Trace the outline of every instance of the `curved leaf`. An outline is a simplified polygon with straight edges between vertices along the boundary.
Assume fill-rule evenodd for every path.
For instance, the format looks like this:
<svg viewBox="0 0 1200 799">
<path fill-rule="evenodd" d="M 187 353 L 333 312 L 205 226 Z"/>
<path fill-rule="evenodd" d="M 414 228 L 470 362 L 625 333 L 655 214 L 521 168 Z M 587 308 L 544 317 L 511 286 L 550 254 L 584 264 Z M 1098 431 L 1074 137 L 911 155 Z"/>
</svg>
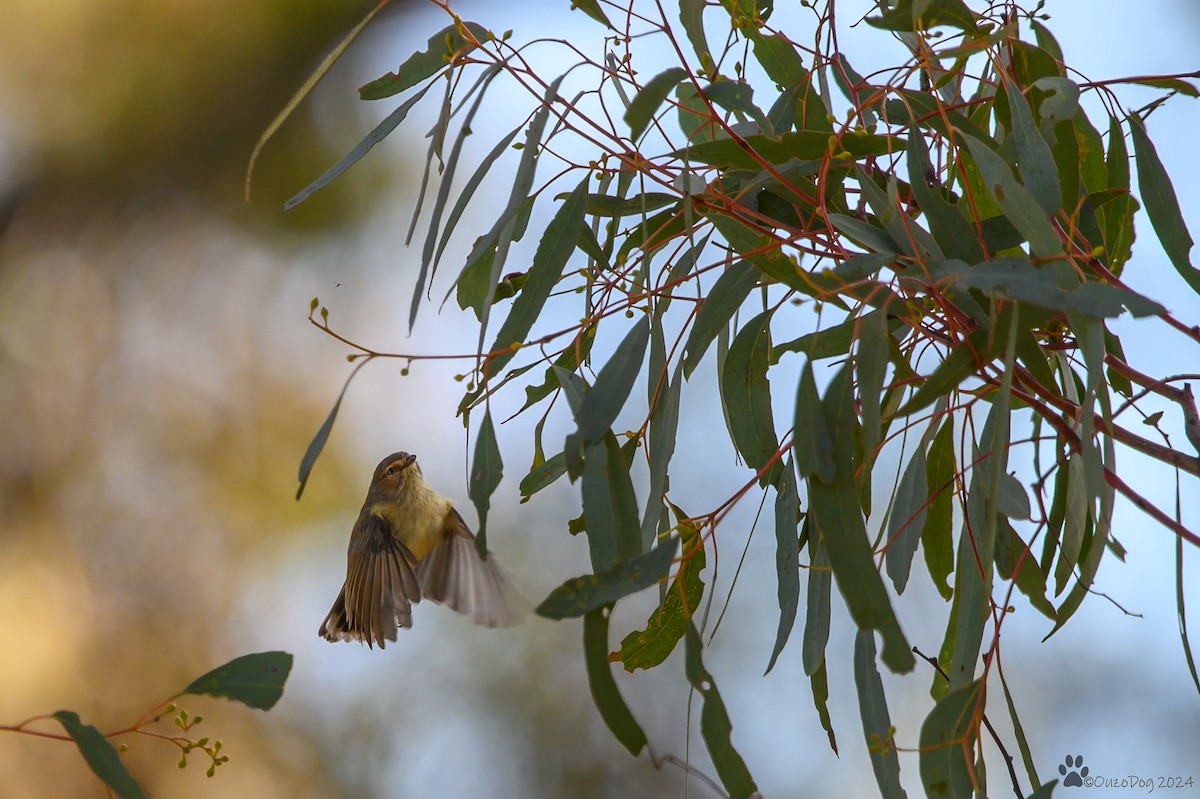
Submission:
<svg viewBox="0 0 1200 799">
<path fill-rule="evenodd" d="M 54 717 L 75 742 L 88 765 L 94 773 L 122 799 L 146 799 L 146 793 L 134 779 L 121 759 L 117 750 L 112 744 L 95 726 L 82 724 L 76 712 L 63 710 L 55 713 Z"/>
<path fill-rule="evenodd" d="M 477 438 L 470 474 L 468 489 L 468 495 L 476 509 L 479 521 L 475 544 L 480 557 L 486 560 L 488 556 L 486 537 L 487 528 L 486 523 L 490 505 L 490 499 L 503 476 L 503 465 L 489 408 L 485 413 Z"/>
<path fill-rule="evenodd" d="M 609 605 L 595 609 L 584 616 L 583 630 L 584 640 L 584 656 L 590 690 L 595 704 L 606 724 L 617 739 L 635 758 L 646 745 L 647 740 L 643 731 L 621 696 L 614 680 L 608 658 Z"/>
<path fill-rule="evenodd" d="M 679 538 L 672 538 L 647 552 L 622 562 L 603 572 L 571 578 L 553 590 L 536 609 L 537 614 L 547 618 L 558 619 L 581 616 L 624 597 L 658 583 L 666 576 L 678 547 Z"/>
<path fill-rule="evenodd" d="M 856 634 L 854 653 L 854 677 L 858 695 L 861 720 L 871 763 L 881 796 L 885 799 L 897 799 L 907 796 L 900 783 L 899 759 L 893 735 L 893 730 L 880 677 L 876 667 L 876 651 L 873 632 L 861 629 Z"/>
<path fill-rule="evenodd" d="M 716 281 L 698 311 L 686 344 L 684 354 L 684 375 L 689 378 L 720 331 L 727 325 L 759 280 L 760 272 L 747 261 L 739 260 L 727 269 Z"/>
<path fill-rule="evenodd" d="M 646 83 L 633 100 L 626 111 L 624 118 L 631 130 L 630 137 L 635 141 L 640 138 L 650 124 L 658 110 L 672 89 L 688 77 L 687 71 L 679 67 L 673 67 L 660 73 Z"/>
<path fill-rule="evenodd" d="M 464 34 L 464 30 L 469 32 L 475 41 L 487 41 L 490 35 L 488 30 L 475 22 L 460 21 L 447 26 L 430 37 L 425 50 L 416 52 L 403 62 L 394 73 L 387 74 L 360 87 L 359 92 L 361 100 L 373 100 L 382 99 L 403 92 L 447 67 L 452 56 L 475 44 Z"/>
<path fill-rule="evenodd" d="M 778 439 L 774 428 L 767 368 L 770 350 L 770 336 L 769 325 L 773 312 L 768 310 L 755 317 L 742 328 L 734 339 L 724 362 L 721 377 L 722 394 L 728 413 L 727 418 L 734 445 L 749 467 L 760 473 L 759 485 L 778 484 L 783 468 L 776 458 L 768 471 L 763 471 L 778 452 Z"/>
<path fill-rule="evenodd" d="M 701 712 L 701 731 L 721 783 L 729 793 L 730 799 L 747 799 L 757 793 L 757 787 L 742 758 L 731 742 L 732 725 L 723 701 L 712 677 L 705 669 L 702 662 L 700 637 L 694 625 L 689 625 L 685 645 L 685 670 L 690 683 L 703 697 L 703 708 Z"/>
<path fill-rule="evenodd" d="M 293 656 L 287 652 L 273 651 L 241 656 L 197 678 L 177 695 L 206 695 L 230 699 L 256 709 L 267 710 L 274 706 L 281 696 L 293 663 Z"/>
</svg>

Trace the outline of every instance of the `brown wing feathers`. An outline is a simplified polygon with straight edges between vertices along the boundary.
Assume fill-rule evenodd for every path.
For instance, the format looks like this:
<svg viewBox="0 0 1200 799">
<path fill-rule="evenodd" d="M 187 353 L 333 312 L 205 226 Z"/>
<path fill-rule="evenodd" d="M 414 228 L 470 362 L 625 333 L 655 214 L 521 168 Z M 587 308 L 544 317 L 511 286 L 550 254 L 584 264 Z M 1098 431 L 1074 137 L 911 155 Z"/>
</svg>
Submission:
<svg viewBox="0 0 1200 799">
<path fill-rule="evenodd" d="M 364 535 L 352 537 L 347 578 L 342 591 L 318 633 L 328 640 L 356 640 L 385 647 L 385 642 L 397 640 L 397 627 L 412 627 L 411 604 L 421 600 L 421 588 L 412 567 L 415 560 L 410 551 L 393 536 L 388 525 L 384 520 L 369 514 L 359 521 Z"/>
</svg>

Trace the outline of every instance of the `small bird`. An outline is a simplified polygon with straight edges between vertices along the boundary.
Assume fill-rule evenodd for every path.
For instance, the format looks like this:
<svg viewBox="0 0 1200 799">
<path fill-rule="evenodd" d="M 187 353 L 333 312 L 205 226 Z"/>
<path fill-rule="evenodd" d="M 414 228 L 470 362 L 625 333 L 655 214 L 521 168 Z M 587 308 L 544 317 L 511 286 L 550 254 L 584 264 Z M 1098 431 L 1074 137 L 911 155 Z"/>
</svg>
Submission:
<svg viewBox="0 0 1200 799">
<path fill-rule="evenodd" d="M 490 627 L 508 626 L 518 621 L 526 604 L 491 557 L 480 557 L 475 538 L 450 500 L 442 497 L 427 485 L 414 455 L 398 451 L 384 458 L 375 469 L 370 488 L 350 537 L 346 580 L 339 596 L 318 631 L 327 641 L 358 641 L 384 648 L 386 641 L 397 641 L 397 629 L 412 627 L 411 605 L 425 598 L 444 605 L 482 625 Z"/>
</svg>

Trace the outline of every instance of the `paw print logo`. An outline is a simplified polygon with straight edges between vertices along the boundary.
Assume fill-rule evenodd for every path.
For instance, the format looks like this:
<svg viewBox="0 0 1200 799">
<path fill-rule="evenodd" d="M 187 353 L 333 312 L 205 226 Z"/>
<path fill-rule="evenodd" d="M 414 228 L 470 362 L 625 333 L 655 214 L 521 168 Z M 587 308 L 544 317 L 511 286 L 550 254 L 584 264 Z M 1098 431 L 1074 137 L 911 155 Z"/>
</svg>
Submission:
<svg viewBox="0 0 1200 799">
<path fill-rule="evenodd" d="M 1083 765 L 1083 759 L 1081 755 L 1073 757 L 1067 754 L 1064 764 L 1058 766 L 1058 770 L 1060 774 L 1064 776 L 1063 787 L 1082 787 L 1084 778 L 1088 777 L 1089 769 Z"/>
</svg>

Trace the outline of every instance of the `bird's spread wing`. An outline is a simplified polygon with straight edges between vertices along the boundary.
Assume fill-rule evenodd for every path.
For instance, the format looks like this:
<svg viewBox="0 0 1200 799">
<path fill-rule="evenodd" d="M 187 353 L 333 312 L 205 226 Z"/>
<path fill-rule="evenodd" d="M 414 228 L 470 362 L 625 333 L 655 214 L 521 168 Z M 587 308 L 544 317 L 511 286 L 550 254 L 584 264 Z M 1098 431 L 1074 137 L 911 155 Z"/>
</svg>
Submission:
<svg viewBox="0 0 1200 799">
<path fill-rule="evenodd" d="M 344 588 L 318 632 L 328 640 L 360 641 L 385 647 L 385 641 L 396 641 L 398 627 L 411 628 L 411 604 L 420 601 L 422 594 L 420 583 L 413 569 L 414 557 L 404 545 L 396 539 L 386 521 L 370 513 L 359 521 L 361 535 L 352 536 L 348 560 L 348 572 Z"/>
<path fill-rule="evenodd" d="M 490 627 L 510 626 L 520 620 L 527 608 L 527 602 L 513 587 L 505 574 L 490 555 L 485 561 L 478 553 L 473 535 L 457 510 L 451 509 L 446 519 L 441 540 L 418 565 L 416 572 L 423 596 L 446 606 L 479 624 Z"/>
</svg>

